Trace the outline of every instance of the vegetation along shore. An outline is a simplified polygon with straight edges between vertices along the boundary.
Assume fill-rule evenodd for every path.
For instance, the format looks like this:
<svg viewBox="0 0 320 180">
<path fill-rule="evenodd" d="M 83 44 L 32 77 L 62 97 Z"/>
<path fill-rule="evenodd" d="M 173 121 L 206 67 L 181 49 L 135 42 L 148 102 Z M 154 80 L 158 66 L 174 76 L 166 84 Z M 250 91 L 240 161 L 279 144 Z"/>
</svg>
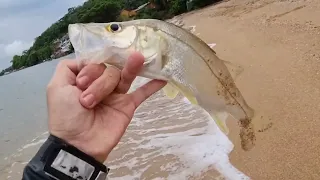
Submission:
<svg viewBox="0 0 320 180">
<path fill-rule="evenodd" d="M 22 55 L 15 55 L 11 61 L 12 65 L 0 72 L 0 76 L 8 74 L 43 62 L 61 57 L 73 53 L 73 48 L 71 44 L 67 33 L 69 24 L 80 23 L 89 23 L 91 22 L 102 23 L 114 21 L 126 21 L 135 19 L 150 18 L 165 20 L 177 15 L 212 4 L 222 0 L 144 0 L 120 0 L 116 1 L 110 0 L 88 0 L 82 5 L 77 7 L 69 8 L 67 13 L 60 19 L 54 23 L 39 36 L 35 40 L 33 44 L 29 49 L 22 52 Z"/>
</svg>

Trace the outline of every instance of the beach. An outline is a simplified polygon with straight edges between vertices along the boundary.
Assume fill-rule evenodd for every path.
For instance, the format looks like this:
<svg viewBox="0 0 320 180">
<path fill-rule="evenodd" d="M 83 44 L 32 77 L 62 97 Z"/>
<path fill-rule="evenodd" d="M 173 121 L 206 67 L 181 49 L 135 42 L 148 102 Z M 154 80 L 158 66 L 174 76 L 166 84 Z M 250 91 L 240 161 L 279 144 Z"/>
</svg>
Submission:
<svg viewBox="0 0 320 180">
<path fill-rule="evenodd" d="M 184 21 L 189 25 L 196 25 L 199 36 L 208 43 L 216 43 L 215 50 L 220 58 L 240 64 L 244 69 L 243 73 L 237 78 L 236 83 L 249 105 L 253 107 L 259 117 L 255 122 L 257 141 L 256 146 L 252 151 L 246 152 L 242 151 L 239 144 L 237 124 L 233 121 L 228 122 L 232 127 L 230 137 L 235 146 L 230 156 L 232 164 L 253 179 L 320 179 L 319 153 L 320 141 L 319 120 L 320 82 L 319 78 L 320 60 L 320 7 L 320 1 L 306 0 L 275 1 L 271 0 L 257 1 L 246 1 L 228 1 L 184 16 Z"/>
<path fill-rule="evenodd" d="M 111 170 L 108 179 L 122 180 L 143 179 L 182 179 L 208 180 L 215 179 L 256 179 L 260 180 L 279 179 L 320 179 L 320 132 L 318 128 L 320 124 L 320 43 L 320 2 L 315 0 L 245 0 L 239 1 L 231 0 L 222 2 L 206 8 L 190 12 L 176 17 L 182 21 L 185 27 L 195 26 L 195 33 L 208 44 L 215 43 L 214 49 L 219 58 L 240 65 L 244 70 L 235 80 L 237 86 L 248 103 L 255 111 L 254 125 L 257 139 L 255 147 L 249 151 L 242 151 L 240 143 L 238 123 L 230 118 L 227 123 L 231 132 L 227 137 L 217 127 L 213 120 L 201 109 L 193 106 L 180 96 L 172 101 L 159 92 L 149 98 L 136 112 L 134 118 L 121 142 L 109 156 L 105 163 Z M 45 88 L 59 60 L 53 60 L 0 78 L 1 87 L 0 92 L 0 132 L 1 148 L 0 179 L 20 179 L 23 168 L 48 136 L 46 116 Z M 138 78 L 132 90 L 145 83 L 145 79 Z"/>
</svg>

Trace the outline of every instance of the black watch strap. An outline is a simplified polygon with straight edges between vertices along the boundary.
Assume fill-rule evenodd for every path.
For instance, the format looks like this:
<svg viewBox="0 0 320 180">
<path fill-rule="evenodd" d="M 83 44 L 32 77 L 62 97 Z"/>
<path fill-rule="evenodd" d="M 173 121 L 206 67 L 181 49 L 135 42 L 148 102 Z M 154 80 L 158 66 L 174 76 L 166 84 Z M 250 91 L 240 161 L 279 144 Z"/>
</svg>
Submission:
<svg viewBox="0 0 320 180">
<path fill-rule="evenodd" d="M 67 143 L 63 140 L 53 135 L 50 135 L 47 142 L 47 147 L 41 159 L 44 163 L 44 172 L 49 176 L 54 179 L 63 180 L 105 180 L 108 173 L 110 169 L 103 164 L 99 162 L 92 157 L 86 154 L 79 150 L 75 147 Z"/>
</svg>

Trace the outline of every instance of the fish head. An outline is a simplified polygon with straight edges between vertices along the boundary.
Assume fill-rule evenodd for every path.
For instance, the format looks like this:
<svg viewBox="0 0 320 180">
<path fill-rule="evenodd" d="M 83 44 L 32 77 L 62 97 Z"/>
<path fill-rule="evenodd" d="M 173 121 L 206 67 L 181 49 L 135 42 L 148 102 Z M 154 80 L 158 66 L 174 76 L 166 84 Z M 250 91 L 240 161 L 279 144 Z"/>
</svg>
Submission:
<svg viewBox="0 0 320 180">
<path fill-rule="evenodd" d="M 129 21 L 125 22 L 96 23 L 80 24 L 73 24 L 69 25 L 69 37 L 75 51 L 76 56 L 83 62 L 88 63 L 104 63 L 116 66 L 121 69 L 123 68 L 125 63 L 133 52 L 139 52 L 143 55 L 145 59 L 143 71 L 144 74 L 151 74 L 154 76 L 160 76 L 160 74 L 162 63 L 162 56 L 166 50 L 167 46 L 164 39 L 156 29 L 145 24 L 139 24 L 138 21 Z M 153 77 L 151 78 L 164 79 L 164 77 Z"/>
</svg>

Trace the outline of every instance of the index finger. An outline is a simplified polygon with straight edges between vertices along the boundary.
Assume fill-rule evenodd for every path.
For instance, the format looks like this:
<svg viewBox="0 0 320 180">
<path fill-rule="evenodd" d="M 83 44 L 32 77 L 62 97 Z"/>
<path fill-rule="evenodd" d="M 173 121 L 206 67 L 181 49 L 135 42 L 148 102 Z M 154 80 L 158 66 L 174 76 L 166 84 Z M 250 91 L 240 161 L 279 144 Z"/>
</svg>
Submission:
<svg viewBox="0 0 320 180">
<path fill-rule="evenodd" d="M 117 92 L 122 93 L 127 93 L 132 83 L 137 76 L 141 69 L 142 69 L 144 61 L 144 56 L 141 54 L 137 52 L 131 54 L 127 62 L 121 72 L 121 76 L 120 81 L 116 90 Z"/>
<path fill-rule="evenodd" d="M 81 70 L 78 75 L 77 74 L 76 81 L 77 87 L 81 89 L 81 90 L 85 90 L 97 79 L 103 74 L 105 69 L 106 69 L 106 66 L 102 64 L 90 64 L 81 69 Z"/>
</svg>

